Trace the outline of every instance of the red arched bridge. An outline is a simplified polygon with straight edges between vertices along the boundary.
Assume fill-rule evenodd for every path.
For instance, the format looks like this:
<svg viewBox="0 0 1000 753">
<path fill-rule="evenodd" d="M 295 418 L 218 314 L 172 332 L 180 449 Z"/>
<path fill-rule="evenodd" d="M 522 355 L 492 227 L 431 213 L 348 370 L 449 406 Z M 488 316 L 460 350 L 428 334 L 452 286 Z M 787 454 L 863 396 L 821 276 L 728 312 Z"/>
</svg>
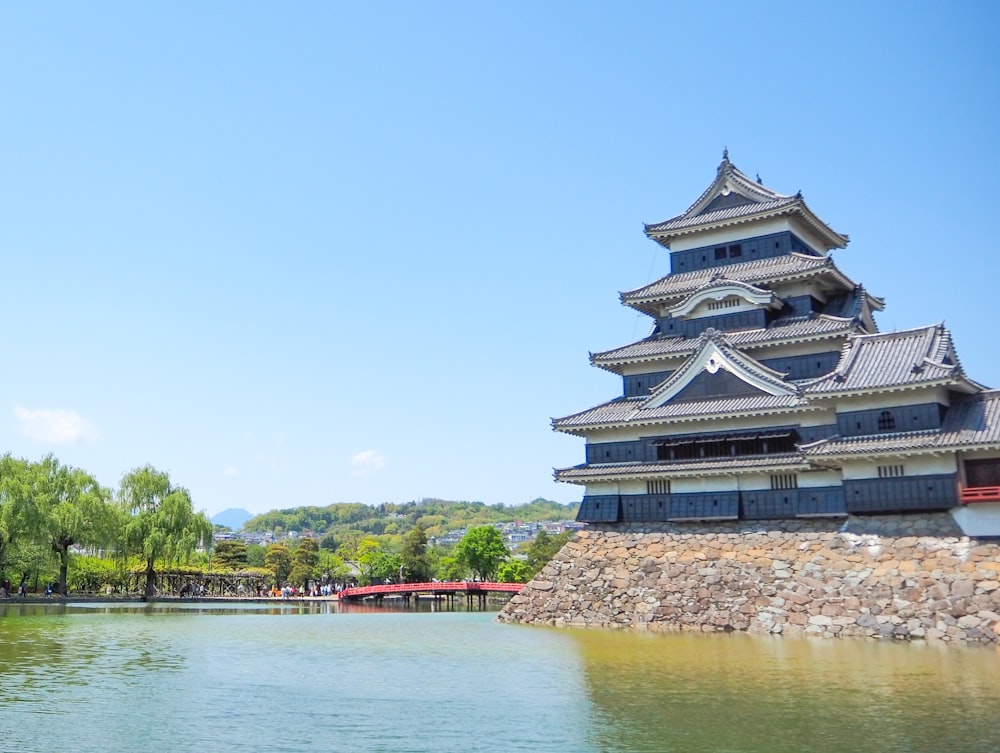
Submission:
<svg viewBox="0 0 1000 753">
<path fill-rule="evenodd" d="M 480 603 L 484 602 L 489 593 L 502 593 L 514 595 L 523 589 L 524 584 L 518 583 L 485 582 L 475 581 L 454 581 L 452 582 L 431 582 L 392 584 L 347 588 L 340 591 L 337 598 L 342 601 L 358 601 L 369 599 L 380 601 L 387 596 L 398 596 L 406 599 L 423 596 L 453 599 L 456 594 L 464 594 L 470 603 L 474 597 L 479 597 Z"/>
</svg>

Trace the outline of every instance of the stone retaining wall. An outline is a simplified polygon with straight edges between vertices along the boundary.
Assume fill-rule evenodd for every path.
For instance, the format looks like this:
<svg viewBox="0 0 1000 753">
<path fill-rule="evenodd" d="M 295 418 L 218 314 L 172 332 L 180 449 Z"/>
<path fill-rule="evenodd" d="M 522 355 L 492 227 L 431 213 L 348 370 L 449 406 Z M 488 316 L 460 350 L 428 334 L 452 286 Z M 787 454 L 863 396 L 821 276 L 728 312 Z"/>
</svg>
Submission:
<svg viewBox="0 0 1000 753">
<path fill-rule="evenodd" d="M 963 537 L 948 514 L 944 513 L 918 517 L 892 516 L 849 519 L 845 521 L 782 521 L 760 525 L 737 522 L 698 526 L 688 524 L 592 525 L 580 532 L 498 616 L 499 621 L 569 626 L 663 630 L 737 631 L 833 637 L 862 637 L 996 643 L 1000 629 L 1000 543 Z"/>
</svg>

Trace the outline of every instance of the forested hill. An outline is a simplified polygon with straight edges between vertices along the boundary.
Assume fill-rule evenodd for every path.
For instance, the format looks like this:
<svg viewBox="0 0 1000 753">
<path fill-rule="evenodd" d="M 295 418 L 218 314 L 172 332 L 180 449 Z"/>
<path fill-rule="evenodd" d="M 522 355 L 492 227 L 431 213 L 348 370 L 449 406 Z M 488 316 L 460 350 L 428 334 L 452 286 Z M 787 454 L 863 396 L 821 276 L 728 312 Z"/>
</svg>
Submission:
<svg viewBox="0 0 1000 753">
<path fill-rule="evenodd" d="M 539 522 L 575 519 L 579 503 L 564 504 L 540 498 L 529 503 L 513 506 L 499 504 L 488 506 L 481 502 L 467 502 L 430 499 L 399 504 L 388 503 L 372 506 L 355 503 L 337 503 L 325 507 L 307 506 L 273 511 L 253 517 L 243 525 L 243 531 L 310 532 L 318 535 L 351 530 L 372 534 L 402 534 L 420 523 L 426 528 L 428 536 L 440 536 L 450 531 L 465 527 L 513 521 Z"/>
</svg>

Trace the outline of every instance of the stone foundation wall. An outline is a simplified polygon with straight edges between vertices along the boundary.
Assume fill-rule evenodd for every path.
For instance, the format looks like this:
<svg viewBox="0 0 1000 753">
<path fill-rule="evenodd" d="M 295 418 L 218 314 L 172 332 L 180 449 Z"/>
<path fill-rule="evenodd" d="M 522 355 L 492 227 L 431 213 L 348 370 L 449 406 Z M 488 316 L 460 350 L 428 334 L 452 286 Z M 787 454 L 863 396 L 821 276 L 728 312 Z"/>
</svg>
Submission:
<svg viewBox="0 0 1000 753">
<path fill-rule="evenodd" d="M 592 525 L 580 532 L 498 616 L 499 621 L 569 626 L 663 630 L 736 631 L 832 637 L 862 637 L 996 643 L 1000 629 L 1000 543 L 964 537 L 947 513 L 919 517 L 894 516 L 752 524 L 736 522 L 702 526 L 679 524 Z"/>
</svg>

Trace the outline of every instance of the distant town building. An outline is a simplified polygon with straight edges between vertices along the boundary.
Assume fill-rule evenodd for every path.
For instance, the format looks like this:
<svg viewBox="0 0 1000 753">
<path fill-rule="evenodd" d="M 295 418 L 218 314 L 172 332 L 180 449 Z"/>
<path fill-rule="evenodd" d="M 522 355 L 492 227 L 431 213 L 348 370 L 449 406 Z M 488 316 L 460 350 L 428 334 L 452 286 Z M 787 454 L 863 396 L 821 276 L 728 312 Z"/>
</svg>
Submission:
<svg viewBox="0 0 1000 753">
<path fill-rule="evenodd" d="M 670 275 L 620 296 L 622 303 L 650 317 L 653 326 L 647 338 L 591 356 L 591 364 L 622 377 L 622 395 L 588 410 L 552 421 L 556 430 L 586 438 L 586 463 L 556 471 L 556 479 L 586 487 L 577 520 L 589 522 L 760 520 L 949 510 L 968 535 L 1000 535 L 1000 392 L 989 390 L 966 376 L 944 324 L 880 333 L 873 317 L 884 303 L 838 269 L 829 252 L 847 246 L 848 238 L 817 218 L 800 194 L 783 196 L 737 170 L 725 153 L 713 182 L 683 214 L 645 228 L 646 236 L 670 250 Z"/>
</svg>

